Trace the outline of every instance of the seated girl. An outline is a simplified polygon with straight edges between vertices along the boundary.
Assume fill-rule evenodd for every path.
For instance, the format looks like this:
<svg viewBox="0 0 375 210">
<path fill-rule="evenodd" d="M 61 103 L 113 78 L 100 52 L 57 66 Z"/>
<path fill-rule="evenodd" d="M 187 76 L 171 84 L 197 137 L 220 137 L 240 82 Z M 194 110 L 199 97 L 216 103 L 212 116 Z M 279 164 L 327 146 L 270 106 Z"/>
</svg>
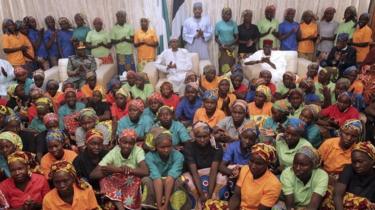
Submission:
<svg viewBox="0 0 375 210">
<path fill-rule="evenodd" d="M 153 119 L 155 123 L 157 120 L 157 113 L 160 107 L 164 106 L 163 101 L 161 94 L 157 92 L 155 92 L 147 98 L 147 103 L 148 107 L 143 111 L 143 115 L 146 115 Z"/>
<path fill-rule="evenodd" d="M 43 122 L 43 118 L 47 113 L 54 112 L 54 109 L 52 101 L 51 102 L 50 98 L 44 97 L 40 97 L 42 98 L 37 99 L 35 103 L 37 111 L 37 115 L 31 122 L 28 128 L 31 129 L 32 129 L 38 133 L 42 132 L 46 130 L 46 128 Z"/>
<path fill-rule="evenodd" d="M 102 160 L 106 153 L 103 143 L 104 141 L 104 136 L 99 130 L 95 129 L 90 129 L 86 134 L 85 143 L 86 147 L 84 151 L 78 154 L 78 156 L 74 159 L 73 164 L 77 172 L 77 176 L 89 182 L 89 183 L 97 193 L 100 191 L 99 180 L 90 179 L 90 175 L 93 170 L 97 167 L 99 162 Z"/>
<path fill-rule="evenodd" d="M 107 86 L 107 91 L 105 97 L 105 101 L 109 104 L 114 104 L 115 102 L 115 95 L 117 91 L 121 88 L 121 81 L 116 77 L 115 77 L 111 79 Z M 130 90 L 130 88 L 126 88 L 124 89 Z"/>
<path fill-rule="evenodd" d="M 197 83 L 193 82 L 190 82 L 186 84 L 184 96 L 180 101 L 176 109 L 176 118 L 186 126 L 190 126 L 191 125 L 193 120 L 194 114 L 201 106 L 202 108 L 202 101 L 199 95 L 199 87 Z"/>
<path fill-rule="evenodd" d="M 296 88 L 294 89 L 289 90 L 289 94 L 287 98 L 293 109 L 291 115 L 293 117 L 294 117 L 298 118 L 300 115 L 305 105 L 304 102 L 304 94 L 302 90 L 303 89 Z"/>
<path fill-rule="evenodd" d="M 300 119 L 306 124 L 304 137 L 311 143 L 314 148 L 318 148 L 322 142 L 322 140 L 323 140 L 321 135 L 319 126 L 316 123 L 318 119 L 318 115 L 321 109 L 318 105 L 312 104 L 308 105 L 305 105 L 305 106 L 300 115 L 299 118 Z"/>
<path fill-rule="evenodd" d="M 83 85 L 80 90 L 83 94 L 85 98 L 89 99 L 89 98 L 93 97 L 93 91 L 98 90 L 102 92 L 104 92 L 104 91 L 103 87 L 99 84 L 97 82 L 97 77 L 95 71 L 88 71 L 86 74 L 86 84 Z"/>
<path fill-rule="evenodd" d="M 44 196 L 50 191 L 49 186 L 46 178 L 42 175 L 36 173 L 32 173 L 30 169 L 31 165 L 29 155 L 24 152 L 20 151 L 16 151 L 7 157 L 11 177 L 0 183 L 0 190 L 3 192 L 4 196 L 8 202 L 11 209 L 41 209 Z"/>
<path fill-rule="evenodd" d="M 69 118 L 73 118 L 74 115 L 84 108 L 85 108 L 85 104 L 77 101 L 77 94 L 75 89 L 71 88 L 67 88 L 64 92 L 64 96 L 65 104 L 61 105 L 58 111 L 59 119 L 59 128 L 62 130 L 67 129 L 68 131 L 68 127 L 65 126 Z"/>
<path fill-rule="evenodd" d="M 40 133 L 36 136 L 36 157 L 39 163 L 44 154 L 45 155 L 48 152 L 47 147 L 47 145 L 46 136 L 49 130 L 52 130 L 59 129 L 59 126 L 58 115 L 54 113 L 47 113 L 43 118 L 43 124 L 45 125 L 46 129 L 46 130 Z"/>
<path fill-rule="evenodd" d="M 274 85 L 271 81 L 272 77 L 272 73 L 270 71 L 266 70 L 261 70 L 263 71 L 260 71 L 259 75 L 259 79 L 262 79 L 264 81 L 264 85 L 270 88 L 272 94 L 273 96 L 276 92 L 276 88 L 275 83 Z"/>
<path fill-rule="evenodd" d="M 115 122 L 116 122 L 128 114 L 128 109 L 127 104 L 130 99 L 130 92 L 123 88 L 121 88 L 116 92 L 115 97 L 115 101 L 116 102 L 112 103 L 110 110 L 111 110 L 112 121 Z"/>
<path fill-rule="evenodd" d="M 338 97 L 341 93 L 346 92 L 347 92 L 352 99 L 352 104 L 354 108 L 361 112 L 365 109 L 367 105 L 365 104 L 364 97 L 363 98 L 362 94 L 358 94 L 351 92 L 350 91 L 350 86 L 351 84 L 349 79 L 345 78 L 341 78 L 336 81 L 335 93 L 335 97 L 332 103 L 336 103 Z"/>
<path fill-rule="evenodd" d="M 189 141 L 191 138 L 188 132 L 188 131 L 182 123 L 174 120 L 174 113 L 173 108 L 163 105 L 165 106 L 160 107 L 158 113 L 157 111 L 158 122 L 153 126 L 157 127 L 161 127 L 165 129 L 171 133 L 172 139 L 172 143 L 175 149 L 179 150 L 183 147 L 185 143 Z M 151 141 L 151 142 L 146 141 L 144 146 L 149 150 L 155 150 L 155 141 Z"/>
<path fill-rule="evenodd" d="M 47 179 L 49 178 L 49 174 L 51 170 L 51 166 L 57 161 L 63 160 L 72 163 L 75 158 L 76 158 L 77 154 L 73 151 L 64 149 L 64 145 L 66 144 L 66 138 L 63 132 L 57 129 L 53 129 L 55 130 L 49 130 L 47 133 L 45 141 L 47 141 L 47 147 L 48 153 L 46 154 L 42 157 L 40 166 L 42 171 L 44 175 Z"/>
<path fill-rule="evenodd" d="M 292 108 L 290 104 L 287 100 L 283 99 L 285 100 L 280 100 L 273 103 L 271 110 L 272 116 L 267 118 L 261 125 L 260 132 L 260 141 L 265 143 L 268 144 L 273 144 L 277 134 L 284 132 L 286 126 L 287 120 Z"/>
<path fill-rule="evenodd" d="M 111 120 L 111 116 L 110 107 L 108 103 L 104 101 L 103 100 L 103 96 L 101 91 L 99 90 L 94 90 L 93 93 L 93 95 L 86 105 L 86 106 L 91 108 L 94 109 L 99 119 L 99 121 L 104 121 Z"/>
<path fill-rule="evenodd" d="M 7 90 L 7 94 L 9 99 L 6 104 L 6 106 L 14 110 L 15 111 L 21 112 L 21 111 L 25 114 L 26 111 L 29 104 L 29 96 L 25 94 L 24 90 L 24 86 L 21 84 L 12 84 L 8 86 Z"/>
<path fill-rule="evenodd" d="M 51 178 L 53 185 L 54 183 L 55 188 L 48 192 L 45 196 L 43 200 L 43 209 L 57 209 L 66 210 L 70 209 L 93 210 L 99 210 L 99 206 L 95 196 L 95 194 L 90 185 L 84 181 L 78 178 L 75 170 L 73 165 L 69 161 L 61 160 L 55 162 L 51 165 L 51 169 L 50 174 L 46 175 Z"/>
<path fill-rule="evenodd" d="M 250 121 L 247 116 L 247 105 L 246 101 L 242 100 L 235 100 L 231 108 L 230 113 L 231 111 L 231 116 L 228 116 L 218 122 L 216 126 L 215 126 L 213 130 L 214 134 L 216 140 L 223 143 L 230 143 L 230 142 L 238 140 L 240 135 L 239 130 L 244 126 L 247 124 L 252 123 L 255 127 L 255 123 L 254 121 Z"/>
<path fill-rule="evenodd" d="M 292 166 L 294 157 L 296 153 L 300 148 L 304 146 L 308 146 L 313 147 L 307 140 L 303 138 L 305 131 L 305 122 L 297 118 L 289 118 L 285 125 L 285 132 L 279 135 L 276 140 L 276 148 L 279 162 L 281 171 L 287 167 Z"/>
<path fill-rule="evenodd" d="M 124 89 L 130 90 L 136 83 L 137 76 L 136 72 L 132 71 L 127 71 L 126 77 L 126 81 L 125 82 L 122 86 L 120 85 L 121 88 L 126 88 Z"/>
<path fill-rule="evenodd" d="M 348 78 L 351 84 L 348 91 L 353 93 L 355 94 L 362 95 L 364 90 L 364 85 L 362 81 L 358 78 L 359 71 L 358 71 L 357 67 L 353 66 L 350 67 L 343 71 L 343 77 Z"/>
<path fill-rule="evenodd" d="M 371 142 L 360 142 L 353 147 L 351 154 L 351 158 L 352 164 L 346 165 L 341 173 L 337 182 L 334 187 L 333 196 L 330 200 L 330 205 L 323 205 L 323 207 L 328 207 L 324 209 L 335 209 L 339 210 L 346 209 L 375 209 L 375 171 L 374 167 L 375 159 L 375 148 Z"/>
<path fill-rule="evenodd" d="M 315 89 L 314 81 L 310 79 L 302 79 L 300 82 L 298 87 L 303 90 L 304 96 L 304 103 L 308 105 L 309 104 L 316 104 L 320 106 L 321 104 L 320 97 L 316 94 Z"/>
<path fill-rule="evenodd" d="M 59 84 L 56 80 L 50 79 L 52 80 L 47 81 L 46 85 L 46 89 L 45 96 L 51 98 L 52 101 L 54 105 L 55 110 L 59 110 L 58 109 L 60 105 L 61 101 L 58 100 L 63 96 L 63 94 L 60 90 L 59 92 Z"/>
<path fill-rule="evenodd" d="M 251 147 L 251 158 L 248 164 L 241 168 L 240 174 L 236 184 L 235 191 L 229 202 L 229 210 L 246 209 L 250 209 L 271 210 L 278 200 L 281 192 L 281 184 L 277 177 L 268 169 L 269 166 L 277 161 L 276 151 L 273 146 L 259 143 Z"/>
<path fill-rule="evenodd" d="M 318 75 L 318 81 L 315 82 L 315 92 L 319 97 L 322 104 L 323 109 L 324 108 L 330 105 L 334 99 L 335 98 L 334 91 L 335 87 L 335 83 L 332 83 L 331 80 L 331 74 L 327 69 L 323 68 L 319 70 Z"/>
<path fill-rule="evenodd" d="M 142 115 L 142 114 L 144 110 L 144 102 L 140 99 L 134 99 L 129 102 L 129 115 L 122 117 L 118 123 L 117 128 L 116 135 L 120 135 L 123 129 L 134 129 L 137 134 L 137 141 L 143 141 L 146 135 L 152 127 L 154 123 L 153 119 L 146 115 Z"/>
<path fill-rule="evenodd" d="M 229 109 L 232 105 L 236 98 L 235 94 L 231 93 L 230 92 L 230 88 L 231 84 L 229 79 L 224 77 L 223 77 L 219 80 L 218 89 L 218 96 L 217 107 L 226 113 L 227 116 L 230 115 L 230 111 Z"/>
<path fill-rule="evenodd" d="M 231 74 L 230 78 L 233 86 L 234 91 L 233 92 L 236 96 L 236 98 L 245 100 L 248 89 L 247 85 L 244 84 L 244 76 L 242 72 L 240 72 L 236 71 L 235 73 Z"/>
<path fill-rule="evenodd" d="M 362 125 L 361 121 L 357 120 L 347 120 L 340 128 L 339 137 L 336 137 L 325 140 L 321 145 L 318 150 L 320 155 L 322 159 L 322 166 L 327 173 L 333 178 L 337 178 L 337 175 L 342 172 L 345 165 L 351 163 L 351 154 L 353 149 L 353 145 L 360 140 L 362 133 Z"/>
<path fill-rule="evenodd" d="M 34 81 L 30 78 L 28 76 L 28 71 L 24 68 L 20 66 L 19 66 L 15 68 L 14 67 L 14 71 L 15 79 L 19 85 L 23 85 L 24 90 L 25 94 L 25 95 L 29 95 L 31 88 L 34 84 Z"/>
<path fill-rule="evenodd" d="M 139 98 L 145 102 L 147 98 L 148 97 L 154 92 L 154 88 L 153 87 L 150 83 L 145 83 L 148 82 L 147 74 L 142 72 L 141 73 L 137 73 L 135 79 L 135 85 L 132 86 L 130 90 L 131 93 L 134 99 Z"/>
<path fill-rule="evenodd" d="M 188 180 L 187 185 L 190 190 L 194 205 L 192 208 L 197 209 L 201 209 L 201 207 L 208 199 L 219 200 L 225 199 L 225 193 L 220 193 L 225 187 L 225 177 L 218 172 L 219 166 L 222 159 L 223 151 L 221 146 L 215 142 L 210 126 L 207 123 L 199 121 L 193 125 L 194 141 L 186 143 L 183 152 L 189 171 L 183 174 L 184 178 Z"/>
<path fill-rule="evenodd" d="M 200 121 L 206 122 L 210 127 L 212 127 L 216 126 L 219 121 L 225 118 L 225 113 L 221 110 L 217 108 L 217 104 L 218 98 L 215 92 L 213 91 L 206 91 L 203 95 L 203 107 L 199 108 L 194 114 L 193 123 Z"/>
<path fill-rule="evenodd" d="M 274 93 L 274 98 L 277 100 L 284 99 L 288 97 L 289 95 L 289 91 L 295 88 L 296 88 L 296 75 L 293 73 L 288 71 L 283 74 L 283 82 L 278 85 L 276 91 L 275 95 Z"/>
<path fill-rule="evenodd" d="M 149 175 L 149 171 L 145 161 L 145 154 L 142 148 L 135 145 L 137 138 L 136 130 L 130 129 L 124 129 L 120 134 L 118 140 L 118 144 L 100 161 L 98 166 L 91 172 L 90 177 L 93 180 L 97 180 L 101 179 L 100 184 L 101 193 L 103 193 L 106 198 L 110 199 L 117 209 L 121 210 L 130 209 L 139 209 L 141 204 L 141 194 L 140 190 L 141 182 L 141 178 Z"/>
<path fill-rule="evenodd" d="M 343 92 L 345 93 L 341 93 L 338 97 L 337 103 L 333 104 L 326 108 L 321 110 L 319 114 L 319 119 L 317 123 L 322 128 L 321 132 L 323 133 L 324 132 L 326 136 L 335 136 L 336 134 L 336 130 L 346 122 L 344 121 L 346 121 L 350 119 L 359 119 L 359 113 L 357 109 L 352 106 L 352 103 L 351 98 L 348 92 Z M 325 133 L 329 132 L 329 134 Z"/>
<path fill-rule="evenodd" d="M 44 91 L 40 88 L 35 87 L 30 90 L 30 95 L 29 97 L 30 101 L 28 105 L 27 112 L 27 117 L 29 122 L 31 122 L 37 115 L 37 111 L 35 102 L 40 98 L 43 97 Z M 20 110 L 20 114 L 22 114 L 22 110 Z"/>
<path fill-rule="evenodd" d="M 156 151 L 148 152 L 145 158 L 146 163 L 150 171 L 150 176 L 142 179 L 143 191 L 143 196 L 142 207 L 147 208 L 162 209 L 166 210 L 171 209 L 191 210 L 191 203 L 183 182 L 180 176 L 182 173 L 184 161 L 184 156 L 177 150 L 173 149 L 172 136 L 167 133 L 160 134 L 154 139 Z"/>
<path fill-rule="evenodd" d="M 325 195 L 328 187 L 328 175 L 324 170 L 319 168 L 320 162 L 320 158 L 318 152 L 313 148 L 309 146 L 303 146 L 297 150 L 296 154 L 295 154 L 292 166 L 288 167 L 281 173 L 280 180 L 282 184 L 282 191 L 285 198 L 286 209 L 298 209 L 302 208 L 309 209 L 313 209 L 317 210 L 320 206 Z"/>
<path fill-rule="evenodd" d="M 44 82 L 45 76 L 44 71 L 39 69 L 39 70 L 34 71 L 32 75 L 33 76 L 33 80 L 34 82 L 33 87 L 37 87 L 42 89 L 45 90 Z"/>
<path fill-rule="evenodd" d="M 13 132 L 10 131 L 0 132 L 0 180 L 3 180 L 11 176 L 7 160 L 9 155 L 17 151 L 21 151 L 23 148 L 22 140 L 21 139 L 18 135 Z"/>
<path fill-rule="evenodd" d="M 200 86 L 202 90 L 202 91 L 213 90 L 217 90 L 218 88 L 219 78 L 216 74 L 217 71 L 216 70 L 215 66 L 211 65 L 206 65 L 203 70 L 203 74 L 201 77 L 200 82 Z"/>
<path fill-rule="evenodd" d="M 173 84 L 168 81 L 166 81 L 162 83 L 160 87 L 160 91 L 162 98 L 163 104 L 167 106 L 173 107 L 174 111 L 176 109 L 179 103 L 180 98 L 179 97 L 179 96 L 174 93 L 173 92 Z"/>
<path fill-rule="evenodd" d="M 271 103 L 272 97 L 271 91 L 268 86 L 263 85 L 259 85 L 256 89 L 254 101 L 248 104 L 248 111 L 249 115 L 255 119 L 259 116 L 263 117 L 266 116 L 271 116 L 272 101 Z"/>
<path fill-rule="evenodd" d="M 258 136 L 256 128 L 252 126 L 246 125 L 240 129 L 239 141 L 235 141 L 229 144 L 228 145 L 224 152 L 223 158 L 221 162 L 219 167 L 219 171 L 223 174 L 229 177 L 229 179 L 233 179 L 235 180 L 238 178 L 241 167 L 247 164 L 251 158 L 250 155 L 251 151 L 251 147 L 256 144 L 258 140 Z"/>
<path fill-rule="evenodd" d="M 104 147 L 108 150 L 111 148 L 111 140 L 112 142 L 111 135 L 112 133 L 106 124 L 102 123 L 99 122 L 99 119 L 95 111 L 91 108 L 84 108 L 86 109 L 82 109 L 79 113 L 78 119 L 79 123 L 80 126 L 75 130 L 75 140 L 76 144 L 79 149 L 80 153 L 84 151 L 86 146 L 85 141 L 86 143 L 86 135 L 88 131 L 95 128 L 97 130 L 102 133 L 103 137 L 104 137 L 103 142 Z"/>
</svg>

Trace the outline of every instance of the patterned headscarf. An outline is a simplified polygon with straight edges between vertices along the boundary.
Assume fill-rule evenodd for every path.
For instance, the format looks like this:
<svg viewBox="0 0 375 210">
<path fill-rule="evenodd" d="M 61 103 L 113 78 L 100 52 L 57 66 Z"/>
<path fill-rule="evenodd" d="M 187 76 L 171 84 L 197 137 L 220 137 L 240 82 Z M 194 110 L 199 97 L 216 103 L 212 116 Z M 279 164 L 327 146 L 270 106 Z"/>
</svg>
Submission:
<svg viewBox="0 0 375 210">
<path fill-rule="evenodd" d="M 354 145 L 352 152 L 353 151 L 360 151 L 366 153 L 371 159 L 375 161 L 375 149 L 374 145 L 370 142 L 368 141 L 364 141 L 366 142 L 360 142 Z"/>
<path fill-rule="evenodd" d="M 272 108 L 276 109 L 287 114 L 291 112 L 292 108 L 290 103 L 288 101 L 284 99 L 285 100 L 279 100 L 273 103 L 273 104 Z"/>
<path fill-rule="evenodd" d="M 151 94 L 147 99 L 148 102 L 152 101 L 156 101 L 162 104 L 163 104 L 163 99 L 160 93 L 156 92 L 155 92 Z"/>
<path fill-rule="evenodd" d="M 45 125 L 48 124 L 48 123 L 53 121 L 54 122 L 58 122 L 58 115 L 55 113 L 47 113 L 43 118 L 43 122 Z"/>
<path fill-rule="evenodd" d="M 0 140 L 4 140 L 8 141 L 13 144 L 15 145 L 17 150 L 21 150 L 23 149 L 23 145 L 21 137 L 15 133 L 10 131 L 7 131 L 0 133 Z"/>
<path fill-rule="evenodd" d="M 89 143 L 92 139 L 96 138 L 100 138 L 102 139 L 104 138 L 102 133 L 98 130 L 96 129 L 92 129 L 88 131 L 87 130 L 86 137 L 86 143 Z"/>
<path fill-rule="evenodd" d="M 21 123 L 21 119 L 19 115 L 19 113 L 14 113 L 16 114 L 11 114 L 6 116 L 4 121 L 5 121 L 6 124 L 11 123 L 9 122 L 16 121 L 17 123 Z"/>
<path fill-rule="evenodd" d="M 79 121 L 80 121 L 85 117 L 87 117 L 96 121 L 98 120 L 98 117 L 94 109 L 90 108 L 86 108 L 82 109 L 79 113 Z"/>
<path fill-rule="evenodd" d="M 45 74 L 43 70 L 35 70 L 37 71 L 33 72 L 33 77 L 40 76 L 43 78 L 45 78 Z"/>
<path fill-rule="evenodd" d="M 144 111 L 144 102 L 140 99 L 134 99 L 130 101 L 129 104 L 129 109 L 130 107 L 130 106 L 134 106 L 135 107 L 142 112 Z"/>
<path fill-rule="evenodd" d="M 11 154 L 7 157 L 7 161 L 9 165 L 10 164 L 16 161 L 21 161 L 23 163 L 28 165 L 29 161 L 29 157 L 25 152 L 21 151 L 15 151 L 15 152 Z"/>
<path fill-rule="evenodd" d="M 154 141 L 157 136 L 158 136 L 162 133 L 170 133 L 169 131 L 162 127 L 153 127 L 146 136 L 145 140 L 145 144 L 152 150 L 155 150 L 155 141 Z"/>
<path fill-rule="evenodd" d="M 164 105 L 162 106 L 158 109 L 158 110 L 156 114 L 158 116 L 160 114 L 161 110 L 165 109 L 171 112 L 172 114 L 174 110 L 173 107 L 165 105 Z"/>
<path fill-rule="evenodd" d="M 269 102 L 271 101 L 272 95 L 271 91 L 269 87 L 264 85 L 259 85 L 256 89 L 257 92 L 259 92 L 263 93 L 266 97 L 266 101 Z"/>
<path fill-rule="evenodd" d="M 312 161 L 313 165 L 314 168 L 318 168 L 320 165 L 321 161 L 320 156 L 317 150 L 314 148 L 310 146 L 303 146 L 297 150 L 296 154 L 303 154 L 305 155 Z"/>
<path fill-rule="evenodd" d="M 130 96 L 130 92 L 124 88 L 120 88 L 116 93 L 116 95 L 119 94 L 125 97 L 126 98 L 128 98 Z"/>
<path fill-rule="evenodd" d="M 350 119 L 346 121 L 345 122 L 341 127 L 340 130 L 344 131 L 348 131 L 352 130 L 356 132 L 359 136 L 360 135 L 362 134 L 362 130 L 363 130 L 361 121 L 356 119 Z"/>
<path fill-rule="evenodd" d="M 320 110 L 321 112 L 321 107 L 315 104 L 308 104 L 310 105 L 306 105 L 305 104 L 304 109 L 306 109 L 310 110 L 313 115 L 314 121 L 318 120 L 319 114 Z"/>
<path fill-rule="evenodd" d="M 276 163 L 277 159 L 276 153 L 276 149 L 272 146 L 267 144 L 262 143 L 258 143 L 254 145 L 253 145 L 251 149 L 251 153 L 254 157 L 254 155 L 258 155 L 269 164 L 271 164 Z"/>
<path fill-rule="evenodd" d="M 192 126 L 192 131 L 191 136 L 194 138 L 195 135 L 193 134 L 196 132 L 200 129 L 207 131 L 211 134 L 211 128 L 208 124 L 208 123 L 202 121 L 199 121 L 195 122 Z M 210 135 L 210 143 L 211 147 L 215 148 L 213 149 L 218 149 L 216 142 L 216 141 L 213 135 Z"/>
<path fill-rule="evenodd" d="M 235 106 L 238 106 L 242 107 L 245 111 L 246 113 L 247 111 L 247 102 L 243 100 L 239 99 L 237 99 L 233 102 L 232 106 L 232 110 Z"/>
<path fill-rule="evenodd" d="M 16 87 L 19 85 L 15 83 L 11 84 L 10 84 L 7 89 L 7 93 L 10 98 L 16 98 L 17 96 L 15 94 Z"/>
<path fill-rule="evenodd" d="M 289 126 L 295 129 L 297 129 L 303 131 L 304 131 L 306 126 L 305 122 L 298 118 L 292 117 L 288 118 L 288 119 L 286 123 L 286 126 L 289 127 Z"/>
<path fill-rule="evenodd" d="M 121 85 L 121 81 L 116 77 L 114 77 L 114 79 L 113 77 L 107 85 L 107 90 L 110 91 L 112 90 L 115 85 Z"/>
<path fill-rule="evenodd" d="M 52 129 L 47 131 L 46 138 L 46 140 L 47 142 L 54 141 L 64 142 L 65 140 L 65 136 L 63 132 L 59 129 L 55 128 L 57 129 Z"/>
<path fill-rule="evenodd" d="M 216 92 L 212 90 L 209 90 L 205 91 L 202 98 L 204 99 L 202 100 L 208 100 L 206 99 L 211 100 L 218 100 L 218 97 Z"/>
<path fill-rule="evenodd" d="M 53 107 L 53 103 L 50 98 L 46 97 L 40 97 L 42 98 L 38 98 L 35 103 L 36 104 L 36 108 L 39 109 L 41 109 L 45 107 L 46 106 L 48 107 L 46 108 L 52 109 Z"/>
<path fill-rule="evenodd" d="M 125 129 L 120 133 L 119 138 L 120 139 L 121 139 L 125 137 L 129 137 L 132 138 L 137 139 L 137 134 L 135 130 L 133 129 Z"/>
<path fill-rule="evenodd" d="M 258 136 L 259 134 L 259 130 L 257 126 L 255 121 L 251 120 L 247 122 L 242 126 L 238 129 L 240 134 L 248 130 L 250 130 Z"/>
<path fill-rule="evenodd" d="M 30 177 L 32 173 L 36 173 L 41 174 L 43 173 L 40 168 L 38 163 L 35 158 L 35 155 L 29 152 L 21 151 L 15 151 L 14 153 L 10 154 L 7 158 L 8 165 L 16 161 L 20 161 L 28 166 L 28 173 Z"/>
<path fill-rule="evenodd" d="M 64 160 L 60 160 L 53 163 L 50 168 L 51 169 L 49 174 L 48 175 L 49 179 L 51 179 L 52 180 L 55 174 L 59 172 L 65 172 L 72 176 L 74 178 L 75 182 L 80 189 L 85 189 L 89 188 L 90 185 L 85 182 L 86 181 L 80 180 L 77 176 L 77 174 L 75 169 L 72 163 L 69 162 Z"/>
<path fill-rule="evenodd" d="M 3 105 L 0 105 L 0 115 L 6 116 L 11 114 L 12 112 L 11 113 L 10 108 Z"/>
</svg>

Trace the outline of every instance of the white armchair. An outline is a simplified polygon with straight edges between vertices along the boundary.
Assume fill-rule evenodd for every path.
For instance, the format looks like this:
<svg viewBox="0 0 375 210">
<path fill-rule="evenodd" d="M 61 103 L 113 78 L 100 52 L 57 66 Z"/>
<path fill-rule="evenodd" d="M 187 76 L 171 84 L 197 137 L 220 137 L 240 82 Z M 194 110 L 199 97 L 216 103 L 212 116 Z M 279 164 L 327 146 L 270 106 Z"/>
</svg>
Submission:
<svg viewBox="0 0 375 210">
<path fill-rule="evenodd" d="M 157 86 L 158 82 L 159 81 L 166 78 L 166 74 L 160 71 L 158 71 L 153 62 L 150 62 L 146 64 L 143 71 L 144 72 L 146 73 L 150 81 L 150 82 L 156 90 L 158 90 Z M 193 66 L 192 69 L 197 75 L 201 75 L 203 72 L 203 70 L 204 66 L 209 65 L 212 63 L 208 60 L 199 60 L 199 55 L 196 53 L 189 53 L 189 54 L 191 57 Z"/>
</svg>

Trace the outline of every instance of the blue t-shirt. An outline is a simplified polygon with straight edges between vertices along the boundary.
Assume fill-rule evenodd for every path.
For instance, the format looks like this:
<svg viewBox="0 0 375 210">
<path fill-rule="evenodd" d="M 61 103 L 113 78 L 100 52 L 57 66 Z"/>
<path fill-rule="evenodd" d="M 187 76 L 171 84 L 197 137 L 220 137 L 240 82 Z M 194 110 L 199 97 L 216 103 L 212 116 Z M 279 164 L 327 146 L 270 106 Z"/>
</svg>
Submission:
<svg viewBox="0 0 375 210">
<path fill-rule="evenodd" d="M 46 48 L 49 56 L 52 57 L 59 57 L 59 54 L 57 45 L 57 41 L 55 41 L 55 43 L 54 41 L 49 49 Z M 49 29 L 45 31 L 44 36 L 44 43 L 46 44 L 50 39 L 53 33 L 53 31 Z"/>
<path fill-rule="evenodd" d="M 192 105 L 185 97 L 179 102 L 179 103 L 176 109 L 176 115 L 177 119 L 184 119 L 188 120 L 192 122 L 194 115 L 198 108 L 202 107 L 202 100 L 199 98 L 198 97 Z"/>
<path fill-rule="evenodd" d="M 296 51 L 298 46 L 297 39 L 297 33 L 299 32 L 294 32 L 287 38 L 283 40 L 281 40 L 280 46 L 280 50 L 292 50 Z M 286 34 L 293 30 L 295 28 L 299 29 L 299 24 L 296 22 L 291 23 L 288 21 L 283 21 L 279 26 L 279 30 L 277 31 L 281 34 Z"/>
<path fill-rule="evenodd" d="M 226 149 L 223 156 L 223 161 L 225 161 L 229 163 L 230 164 L 235 164 L 244 165 L 248 164 L 248 163 L 250 159 L 250 153 L 243 154 L 241 151 L 240 145 L 240 141 L 239 140 L 229 144 Z"/>
<path fill-rule="evenodd" d="M 61 57 L 63 58 L 67 58 L 70 56 L 75 55 L 75 50 L 73 45 L 72 40 L 73 31 L 69 30 L 65 31 L 61 30 L 58 33 L 57 40 L 61 49 Z"/>
<path fill-rule="evenodd" d="M 232 44 L 235 39 L 235 34 L 238 34 L 238 30 L 237 25 L 234 21 L 230 20 L 226 22 L 224 21 L 218 21 L 220 22 L 216 23 L 215 30 L 215 35 L 218 36 L 220 42 L 225 45 Z"/>
<path fill-rule="evenodd" d="M 48 57 L 48 53 L 46 48 L 45 46 L 44 39 L 41 39 L 40 45 L 39 46 L 36 50 L 36 55 L 39 57 L 46 58 Z M 29 40 L 34 43 L 35 42 L 39 39 L 40 35 L 38 31 L 34 29 L 29 29 L 28 36 Z"/>
</svg>

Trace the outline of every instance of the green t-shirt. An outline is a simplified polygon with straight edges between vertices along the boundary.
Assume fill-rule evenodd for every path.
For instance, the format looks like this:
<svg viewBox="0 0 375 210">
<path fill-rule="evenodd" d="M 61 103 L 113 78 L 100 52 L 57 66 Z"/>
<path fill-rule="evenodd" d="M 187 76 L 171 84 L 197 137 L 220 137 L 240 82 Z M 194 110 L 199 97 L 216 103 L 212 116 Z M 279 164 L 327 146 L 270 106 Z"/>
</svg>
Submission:
<svg viewBox="0 0 375 210">
<path fill-rule="evenodd" d="M 336 30 L 336 35 L 337 35 L 339 35 L 341 33 L 345 33 L 349 34 L 349 38 L 352 38 L 352 36 L 356 28 L 353 26 L 355 26 L 355 22 L 353 21 L 347 21 L 349 22 L 344 22 L 340 23 L 337 29 Z M 335 45 L 337 41 L 337 36 L 336 36 Z"/>
<path fill-rule="evenodd" d="M 112 28 L 111 35 L 111 39 L 115 40 L 119 40 L 125 37 L 128 38 L 130 38 L 130 36 L 134 36 L 134 28 L 129 24 L 125 24 L 122 26 L 121 26 L 117 24 Z M 126 55 L 131 55 L 133 52 L 133 44 L 125 41 L 124 41 L 115 45 L 115 50 L 117 54 Z"/>
<path fill-rule="evenodd" d="M 300 180 L 296 176 L 293 171 L 292 167 L 288 167 L 281 173 L 280 180 L 282 184 L 282 190 L 284 195 L 289 195 L 293 194 L 294 198 L 295 206 L 298 207 L 306 207 L 310 202 L 313 193 L 316 193 L 323 197 L 326 193 L 328 184 L 328 174 L 323 170 L 318 168 L 313 170 L 310 180 L 308 181 L 306 185 Z"/>
<path fill-rule="evenodd" d="M 102 43 L 107 44 L 111 42 L 109 33 L 103 30 L 102 30 L 98 32 L 96 30 L 92 30 L 87 34 L 86 41 L 87 42 L 88 42 L 92 44 L 92 45 L 96 45 L 100 43 Z M 91 53 L 95 58 L 105 57 L 109 55 L 110 51 L 108 48 L 102 46 L 95 48 L 91 49 Z"/>
<path fill-rule="evenodd" d="M 133 169 L 136 168 L 141 161 L 145 160 L 145 153 L 143 149 L 137 146 L 134 146 L 128 158 L 125 158 L 122 156 L 120 147 L 117 145 L 110 151 L 104 157 L 99 163 L 100 166 L 105 166 L 112 165 L 116 167 L 118 167 L 127 166 Z"/>
<path fill-rule="evenodd" d="M 296 153 L 301 147 L 306 146 L 310 146 L 312 147 L 311 143 L 306 140 L 307 139 L 301 138 L 300 139 L 297 145 L 293 149 L 289 149 L 289 148 L 286 142 L 282 138 L 276 141 L 276 149 L 279 161 L 281 166 L 286 167 L 292 166 L 293 160 Z"/>
<path fill-rule="evenodd" d="M 269 39 L 273 41 L 273 48 L 277 48 L 279 47 L 279 43 L 277 38 L 272 34 L 272 32 L 274 29 L 277 33 L 278 29 L 279 23 L 275 18 L 270 21 L 268 19 L 264 18 L 265 19 L 261 19 L 257 24 L 258 29 L 261 34 L 265 33 L 270 29 L 268 28 L 272 28 L 270 33 L 267 35 L 259 39 L 259 48 L 262 49 L 263 47 L 263 40 L 265 40 Z"/>
</svg>

